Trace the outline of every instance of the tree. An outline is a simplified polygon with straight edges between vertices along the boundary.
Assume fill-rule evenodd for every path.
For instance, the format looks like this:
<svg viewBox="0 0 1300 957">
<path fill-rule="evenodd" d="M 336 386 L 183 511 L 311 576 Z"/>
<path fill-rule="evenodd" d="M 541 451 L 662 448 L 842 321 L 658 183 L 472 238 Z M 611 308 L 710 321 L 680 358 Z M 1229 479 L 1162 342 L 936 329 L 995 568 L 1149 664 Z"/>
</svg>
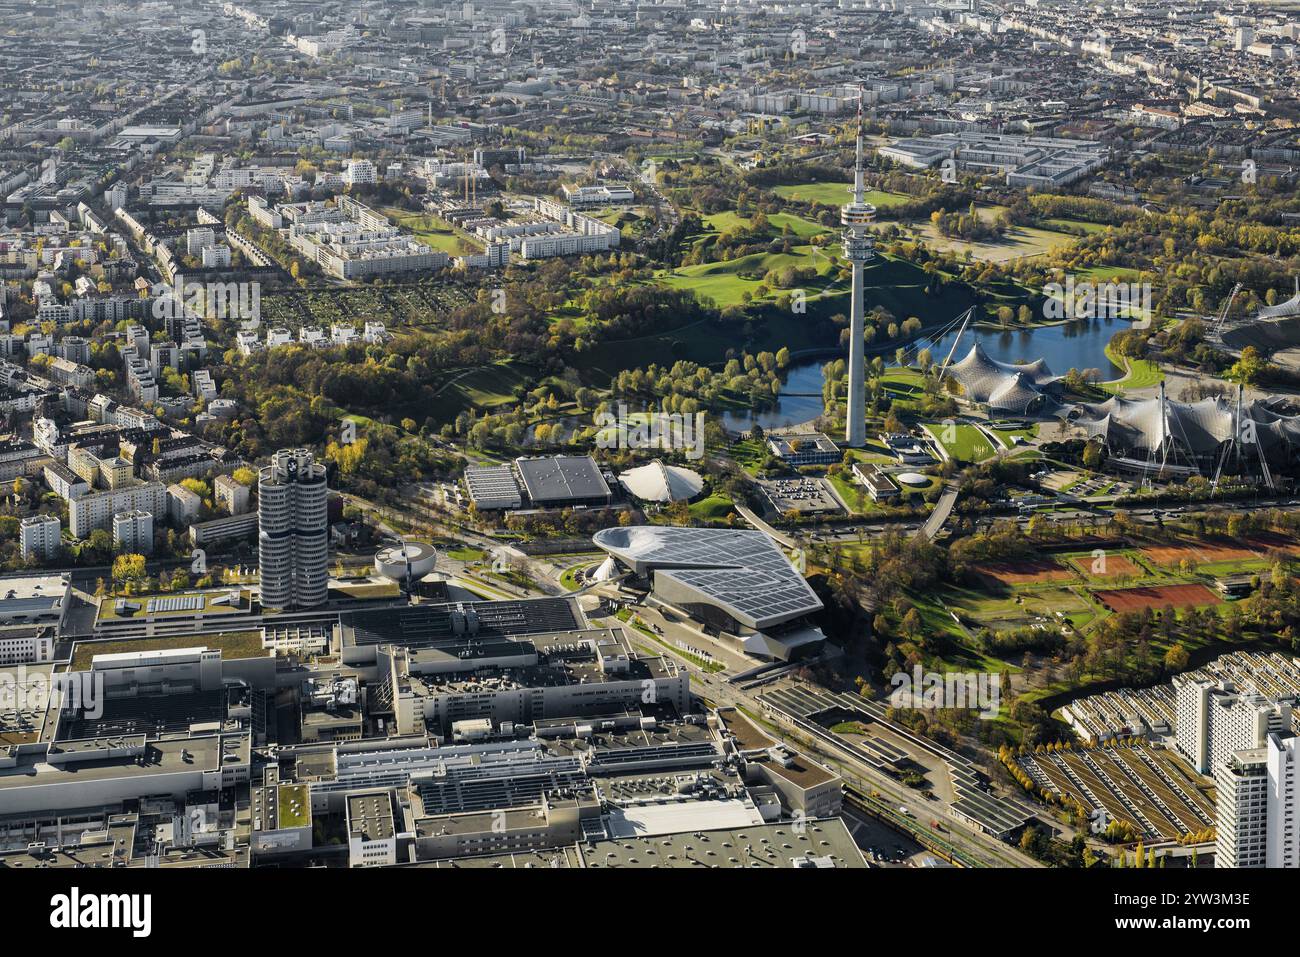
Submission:
<svg viewBox="0 0 1300 957">
<path fill-rule="evenodd" d="M 137 583 L 146 577 L 146 560 L 144 555 L 133 553 L 124 553 L 115 557 L 112 564 L 112 578 L 123 583 Z"/>
<path fill-rule="evenodd" d="M 1255 346 L 1248 345 L 1243 349 L 1239 359 L 1230 369 L 1228 373 L 1229 378 L 1248 386 L 1256 383 L 1266 370 L 1268 363 Z"/>
</svg>

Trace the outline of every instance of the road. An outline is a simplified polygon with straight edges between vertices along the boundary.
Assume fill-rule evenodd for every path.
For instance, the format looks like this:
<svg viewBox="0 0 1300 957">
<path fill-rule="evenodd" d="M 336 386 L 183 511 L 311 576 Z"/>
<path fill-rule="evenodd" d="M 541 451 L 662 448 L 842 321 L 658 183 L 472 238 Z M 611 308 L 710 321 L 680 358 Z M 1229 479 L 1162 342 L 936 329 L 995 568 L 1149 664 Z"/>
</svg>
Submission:
<svg viewBox="0 0 1300 957">
<path fill-rule="evenodd" d="M 778 530 L 759 517 L 752 509 L 740 503 L 734 503 L 737 512 L 757 529 L 766 533 L 776 542 L 788 548 L 797 548 L 798 544 L 791 536 Z"/>
<path fill-rule="evenodd" d="M 955 486 L 949 485 L 944 490 L 929 518 L 917 533 L 917 537 L 922 537 L 933 541 L 948 519 L 956 503 L 958 496 L 958 490 Z"/>
</svg>

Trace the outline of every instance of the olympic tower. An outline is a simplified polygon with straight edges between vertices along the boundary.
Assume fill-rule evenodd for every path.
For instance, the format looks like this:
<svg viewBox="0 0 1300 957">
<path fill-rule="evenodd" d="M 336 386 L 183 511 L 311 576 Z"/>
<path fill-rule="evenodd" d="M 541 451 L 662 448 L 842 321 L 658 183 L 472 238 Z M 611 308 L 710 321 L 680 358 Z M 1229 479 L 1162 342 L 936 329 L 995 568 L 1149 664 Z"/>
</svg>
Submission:
<svg viewBox="0 0 1300 957">
<path fill-rule="evenodd" d="M 852 201 L 841 208 L 843 254 L 852 266 L 852 288 L 848 377 L 848 396 L 845 441 L 849 447 L 860 447 L 866 444 L 866 431 L 864 313 L 864 264 L 874 258 L 874 242 L 868 226 L 874 222 L 876 209 L 864 201 L 862 90 L 860 86 L 858 103 L 855 173 Z"/>
</svg>

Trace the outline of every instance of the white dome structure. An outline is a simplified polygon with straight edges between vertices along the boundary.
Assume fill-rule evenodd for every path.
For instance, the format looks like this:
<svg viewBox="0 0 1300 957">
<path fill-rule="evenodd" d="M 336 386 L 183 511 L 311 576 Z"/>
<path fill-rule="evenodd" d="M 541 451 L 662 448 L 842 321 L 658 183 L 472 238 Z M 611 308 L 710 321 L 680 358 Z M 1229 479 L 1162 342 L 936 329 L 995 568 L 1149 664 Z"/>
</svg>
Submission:
<svg viewBox="0 0 1300 957">
<path fill-rule="evenodd" d="M 687 468 L 665 464 L 657 459 L 650 463 L 619 474 L 618 481 L 633 496 L 643 501 L 664 503 L 689 500 L 700 494 L 704 486 L 703 478 L 696 472 Z"/>
<path fill-rule="evenodd" d="M 413 580 L 419 580 L 434 569 L 436 562 L 436 551 L 431 544 L 415 541 L 407 541 L 402 544 L 385 547 L 376 554 L 374 564 L 376 573 L 391 580 L 402 581 L 409 574 Z"/>
</svg>

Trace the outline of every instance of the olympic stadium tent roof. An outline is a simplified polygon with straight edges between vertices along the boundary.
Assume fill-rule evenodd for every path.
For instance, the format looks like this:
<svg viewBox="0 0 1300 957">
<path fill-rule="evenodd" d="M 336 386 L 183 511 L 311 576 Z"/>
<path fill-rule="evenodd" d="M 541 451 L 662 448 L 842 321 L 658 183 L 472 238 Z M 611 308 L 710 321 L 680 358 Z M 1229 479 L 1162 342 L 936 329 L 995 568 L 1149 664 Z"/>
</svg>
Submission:
<svg viewBox="0 0 1300 957">
<path fill-rule="evenodd" d="M 1084 406 L 1085 412 L 1078 422 L 1090 435 L 1100 438 L 1111 448 L 1136 449 L 1158 449 L 1170 440 L 1195 456 L 1210 455 L 1233 436 L 1234 409 L 1219 399 L 1213 398 L 1190 403 L 1158 398 L 1131 400 L 1120 397 L 1113 397 L 1102 404 Z"/>
<path fill-rule="evenodd" d="M 969 401 L 987 405 L 992 409 L 1020 413 L 1024 412 L 1041 399 L 1045 389 L 1057 380 L 1043 359 L 1025 364 L 1006 363 L 991 358 L 977 341 L 963 359 L 949 367 L 948 373 L 962 385 Z"/>
<path fill-rule="evenodd" d="M 1242 349 L 1249 345 L 1268 352 L 1293 349 L 1300 345 L 1300 283 L 1295 294 L 1287 300 L 1272 306 L 1265 306 L 1259 309 L 1253 320 L 1232 324 L 1222 332 L 1222 340 L 1224 345 L 1234 349 Z"/>
<path fill-rule="evenodd" d="M 1272 306 L 1261 307 L 1257 315 L 1257 319 L 1273 319 L 1300 316 L 1300 289 L 1294 296 L 1287 300 Z"/>
<path fill-rule="evenodd" d="M 639 575 L 651 577 L 656 595 L 677 606 L 706 606 L 723 613 L 742 628 L 752 630 L 769 628 L 822 609 L 822 602 L 776 544 L 763 531 L 689 528 L 665 526 L 636 526 L 605 528 L 594 535 L 593 542 Z"/>
<path fill-rule="evenodd" d="M 693 498 L 703 490 L 703 479 L 697 472 L 683 467 L 666 465 L 658 459 L 648 464 L 619 474 L 618 480 L 630 494 L 644 501 L 662 502 L 685 501 Z"/>
<path fill-rule="evenodd" d="M 1114 397 L 1101 404 L 1083 405 L 1076 421 L 1089 435 L 1101 439 L 1111 451 L 1146 452 L 1163 448 L 1166 444 L 1194 459 L 1212 458 L 1225 443 L 1232 440 L 1237 430 L 1237 407 L 1234 401 L 1218 397 L 1189 403 L 1168 399 L 1162 400 L 1158 397 L 1136 400 Z M 1280 413 L 1257 401 L 1242 406 L 1242 436 L 1250 428 L 1263 451 L 1271 453 L 1277 448 L 1300 449 L 1300 418 Z"/>
</svg>

